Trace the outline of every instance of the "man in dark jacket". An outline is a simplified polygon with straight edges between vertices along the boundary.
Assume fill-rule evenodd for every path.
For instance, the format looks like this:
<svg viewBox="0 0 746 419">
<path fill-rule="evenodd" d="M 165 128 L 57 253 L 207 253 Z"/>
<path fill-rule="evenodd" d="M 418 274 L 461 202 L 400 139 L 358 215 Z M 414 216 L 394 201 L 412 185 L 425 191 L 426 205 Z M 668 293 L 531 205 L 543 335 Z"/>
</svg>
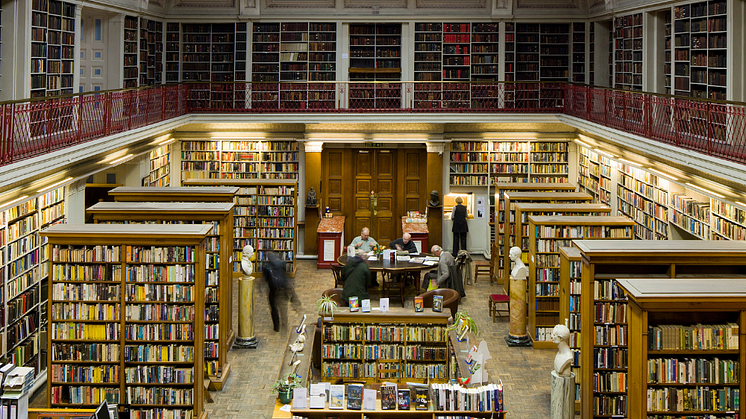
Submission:
<svg viewBox="0 0 746 419">
<path fill-rule="evenodd" d="M 419 253 L 415 244 L 411 239 L 411 235 L 408 233 L 404 233 L 402 237 L 390 242 L 389 248 L 393 250 L 401 250 L 406 251 L 410 253 Z"/>
<path fill-rule="evenodd" d="M 341 273 L 344 285 L 341 297 L 347 302 L 350 297 L 357 296 L 359 300 L 370 298 L 367 290 L 368 286 L 371 282 L 371 273 L 364 256 L 364 252 L 359 251 L 357 255 L 347 259 L 347 262 L 343 268 Z"/>
<path fill-rule="evenodd" d="M 468 231 L 468 226 L 467 219 L 468 215 L 466 206 L 463 205 L 463 200 L 460 196 L 455 199 L 456 204 L 453 208 L 451 214 L 453 238 L 453 247 L 454 249 L 452 255 L 458 255 L 460 250 L 466 250 L 466 238 Z"/>
<path fill-rule="evenodd" d="M 287 327 L 287 310 L 288 300 L 292 303 L 296 311 L 300 311 L 301 303 L 294 289 L 292 282 L 287 279 L 286 272 L 286 262 L 280 259 L 278 255 L 274 252 L 270 252 L 268 256 L 268 261 L 264 263 L 263 270 L 263 276 L 269 287 L 269 301 L 274 331 L 278 332 Z"/>
</svg>

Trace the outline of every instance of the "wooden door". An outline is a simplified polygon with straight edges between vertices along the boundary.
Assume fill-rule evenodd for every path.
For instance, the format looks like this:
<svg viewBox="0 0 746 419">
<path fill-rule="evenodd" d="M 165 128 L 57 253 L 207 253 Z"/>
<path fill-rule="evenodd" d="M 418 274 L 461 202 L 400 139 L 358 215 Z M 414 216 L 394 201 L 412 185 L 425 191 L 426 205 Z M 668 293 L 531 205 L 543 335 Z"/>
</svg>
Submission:
<svg viewBox="0 0 746 419">
<path fill-rule="evenodd" d="M 353 150 L 354 166 L 355 170 L 353 187 L 355 211 L 353 225 L 353 234 L 357 236 L 363 227 L 368 227 L 371 231 L 371 236 L 379 242 L 386 245 L 391 241 L 397 238 L 397 226 L 395 222 L 396 172 L 396 149 L 386 150 L 370 149 Z"/>
</svg>

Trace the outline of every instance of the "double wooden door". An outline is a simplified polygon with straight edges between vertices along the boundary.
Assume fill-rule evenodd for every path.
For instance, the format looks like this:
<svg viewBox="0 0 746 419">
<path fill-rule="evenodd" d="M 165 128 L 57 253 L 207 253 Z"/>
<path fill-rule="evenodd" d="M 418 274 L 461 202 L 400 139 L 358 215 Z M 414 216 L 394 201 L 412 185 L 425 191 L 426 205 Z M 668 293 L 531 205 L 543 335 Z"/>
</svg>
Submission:
<svg viewBox="0 0 746 419">
<path fill-rule="evenodd" d="M 386 245 L 391 241 L 401 236 L 401 216 L 406 215 L 407 211 L 424 211 L 426 203 L 426 151 L 423 144 L 422 148 L 381 149 L 363 148 L 337 148 L 325 149 L 322 153 L 322 197 L 333 213 L 346 216 L 345 231 L 345 241 L 349 243 L 353 237 L 358 236 L 363 227 L 368 227 L 371 231 L 371 236 L 380 243 Z"/>
</svg>

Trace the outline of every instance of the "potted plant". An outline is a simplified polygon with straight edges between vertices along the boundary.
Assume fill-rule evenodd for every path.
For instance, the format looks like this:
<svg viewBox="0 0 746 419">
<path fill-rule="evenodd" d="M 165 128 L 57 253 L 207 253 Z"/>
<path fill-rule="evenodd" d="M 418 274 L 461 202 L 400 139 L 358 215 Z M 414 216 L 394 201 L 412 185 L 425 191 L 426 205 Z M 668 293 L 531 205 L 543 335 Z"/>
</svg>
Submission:
<svg viewBox="0 0 746 419">
<path fill-rule="evenodd" d="M 456 330 L 460 333 L 464 327 L 465 327 L 472 331 L 477 337 L 479 334 L 478 327 L 476 323 L 470 316 L 466 310 L 460 310 L 455 314 L 454 319 L 454 323 L 447 328 L 450 330 Z"/>
<path fill-rule="evenodd" d="M 297 388 L 301 388 L 304 386 L 302 381 L 298 375 L 294 373 L 289 373 L 276 381 L 273 387 L 273 392 L 277 393 L 281 403 L 286 404 L 290 403 L 292 399 L 292 393 L 293 389 Z"/>
<path fill-rule="evenodd" d="M 317 310 L 320 315 L 325 316 L 333 316 L 334 312 L 337 307 L 337 303 L 329 296 L 322 296 L 317 302 Z"/>
</svg>

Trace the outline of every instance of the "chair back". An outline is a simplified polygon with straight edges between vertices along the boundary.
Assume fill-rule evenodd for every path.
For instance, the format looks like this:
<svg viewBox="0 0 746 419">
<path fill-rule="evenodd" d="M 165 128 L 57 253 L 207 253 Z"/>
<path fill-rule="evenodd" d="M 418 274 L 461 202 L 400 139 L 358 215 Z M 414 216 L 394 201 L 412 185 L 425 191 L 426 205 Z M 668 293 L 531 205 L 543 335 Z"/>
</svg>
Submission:
<svg viewBox="0 0 746 419">
<path fill-rule="evenodd" d="M 459 297 L 459 293 L 453 289 L 443 288 L 432 290 L 419 295 L 419 297 L 423 297 L 423 306 L 426 308 L 432 308 L 433 296 L 438 295 L 443 296 L 443 307 L 451 308 L 451 316 L 453 317 L 458 310 Z"/>
<path fill-rule="evenodd" d="M 334 262 L 330 264 L 334 279 L 334 287 L 343 286 L 344 282 L 342 279 L 342 272 L 343 266 L 338 263 Z"/>
<path fill-rule="evenodd" d="M 341 296 L 343 289 L 341 288 L 331 288 L 333 289 L 328 289 L 322 292 L 322 297 L 331 297 L 332 300 L 336 302 L 339 307 L 345 307 L 348 305 Z"/>
</svg>

